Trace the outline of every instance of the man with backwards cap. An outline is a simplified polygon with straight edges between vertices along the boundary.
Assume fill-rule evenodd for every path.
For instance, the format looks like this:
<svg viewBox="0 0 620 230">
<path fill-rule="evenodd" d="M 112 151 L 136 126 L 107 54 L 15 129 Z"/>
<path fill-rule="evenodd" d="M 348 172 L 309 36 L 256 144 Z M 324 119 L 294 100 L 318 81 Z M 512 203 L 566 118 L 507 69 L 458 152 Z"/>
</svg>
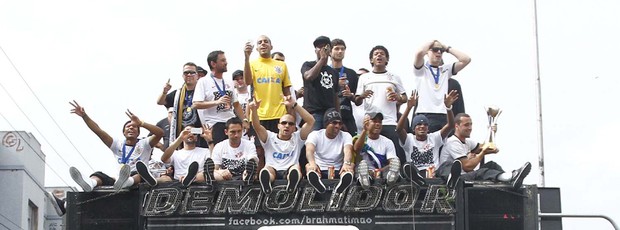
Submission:
<svg viewBox="0 0 620 230">
<path fill-rule="evenodd" d="M 320 193 L 324 193 L 326 188 L 320 179 L 328 177 L 329 167 L 334 167 L 334 178 L 338 178 L 341 180 L 333 191 L 339 194 L 343 192 L 352 184 L 354 167 L 353 160 L 353 153 L 352 138 L 350 134 L 341 130 L 344 125 L 342 121 L 341 114 L 333 108 L 329 108 L 325 113 L 323 121 L 326 124 L 324 129 L 314 131 L 310 133 L 306 141 L 306 156 L 308 160 L 306 167 L 308 182 Z"/>
<path fill-rule="evenodd" d="M 382 129 L 383 114 L 379 112 L 368 112 L 364 118 L 364 126 L 362 132 L 354 138 L 354 152 L 358 154 L 362 159 L 359 163 L 356 172 L 362 188 L 366 188 L 370 186 L 370 176 L 369 171 L 376 173 L 380 173 L 381 177 L 385 178 L 390 185 L 396 182 L 399 176 L 400 161 L 396 154 L 395 147 L 392 141 L 388 138 L 380 134 Z M 375 173 L 373 177 L 377 177 Z"/>
<path fill-rule="evenodd" d="M 335 82 L 338 78 L 338 72 L 337 72 L 327 64 L 330 57 L 331 49 L 331 40 L 325 36 L 320 36 L 313 41 L 317 61 L 308 61 L 304 62 L 301 68 L 301 72 L 304 82 L 304 102 L 303 106 L 315 119 L 314 130 L 319 130 L 325 127 L 323 120 L 324 113 L 327 109 L 332 108 L 340 109 L 338 96 L 339 90 L 339 85 L 337 81 Z"/>
<path fill-rule="evenodd" d="M 420 171 L 424 172 L 432 167 L 439 168 L 439 159 L 440 147 L 444 144 L 444 140 L 454 128 L 454 115 L 452 111 L 452 105 L 458 97 L 458 93 L 454 90 L 445 95 L 444 100 L 444 104 L 447 110 L 447 119 L 448 123 L 444 125 L 442 129 L 432 133 L 428 134 L 429 124 L 429 120 L 425 115 L 419 114 L 413 117 L 413 134 L 407 133 L 406 129 L 407 123 L 407 118 L 411 110 L 416 104 L 418 100 L 418 94 L 414 91 L 408 100 L 406 109 L 400 118 L 396 129 L 399 139 L 399 143 L 406 153 L 407 161 L 403 166 L 403 171 L 406 178 L 420 186 L 427 184 L 420 174 Z M 460 167 L 458 173 L 449 178 L 457 178 L 460 174 Z"/>
</svg>

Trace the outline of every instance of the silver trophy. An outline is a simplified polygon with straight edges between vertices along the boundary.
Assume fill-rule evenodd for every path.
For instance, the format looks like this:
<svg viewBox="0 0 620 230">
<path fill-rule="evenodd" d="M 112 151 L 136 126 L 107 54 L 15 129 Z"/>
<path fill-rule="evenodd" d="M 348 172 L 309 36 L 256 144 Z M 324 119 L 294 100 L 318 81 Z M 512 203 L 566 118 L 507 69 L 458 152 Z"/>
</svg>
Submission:
<svg viewBox="0 0 620 230">
<path fill-rule="evenodd" d="M 489 129 L 489 137 L 487 141 L 488 148 L 492 148 L 491 149 L 495 148 L 495 144 L 494 144 L 496 132 L 497 130 L 497 120 L 502 111 L 501 109 L 493 106 L 489 106 L 491 107 L 486 107 L 486 112 L 488 117 Z"/>
</svg>

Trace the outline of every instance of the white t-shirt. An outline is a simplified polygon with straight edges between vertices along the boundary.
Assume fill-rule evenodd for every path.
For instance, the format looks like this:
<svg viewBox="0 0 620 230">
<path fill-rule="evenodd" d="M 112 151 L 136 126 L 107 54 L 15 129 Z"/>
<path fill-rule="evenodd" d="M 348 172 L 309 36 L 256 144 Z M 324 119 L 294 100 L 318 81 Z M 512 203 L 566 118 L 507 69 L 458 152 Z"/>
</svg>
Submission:
<svg viewBox="0 0 620 230">
<path fill-rule="evenodd" d="M 140 160 L 147 164 L 149 163 L 151 156 L 152 148 L 149 144 L 150 138 L 139 139 L 135 146 L 127 146 L 123 147 L 126 141 L 126 138 L 114 138 L 112 143 L 109 147 L 113 154 L 119 164 L 123 164 L 123 148 L 125 151 L 125 157 L 128 158 L 126 162 L 130 167 L 132 172 L 137 170 L 135 164 Z"/>
<path fill-rule="evenodd" d="M 414 134 L 408 133 L 405 142 L 403 143 L 399 141 L 400 145 L 405 151 L 408 162 L 412 162 L 419 170 L 427 169 L 432 165 L 434 165 L 436 169 L 439 165 L 439 151 L 440 147 L 444 144 L 443 139 L 441 135 L 441 131 L 437 131 L 427 135 L 427 139 L 424 141 L 418 141 Z"/>
<path fill-rule="evenodd" d="M 221 169 L 227 169 L 235 176 L 242 175 L 245 168 L 245 163 L 250 159 L 254 158 L 258 159 L 256 148 L 253 142 L 245 139 L 241 139 L 240 145 L 236 148 L 231 147 L 229 139 L 227 139 L 215 145 L 212 154 L 212 158 L 215 164 L 220 166 Z"/>
<path fill-rule="evenodd" d="M 397 93 L 399 95 L 405 92 L 401 79 L 396 75 L 389 72 L 383 73 L 374 73 L 370 72 L 362 75 L 359 78 L 358 85 L 356 91 L 356 96 L 362 95 L 365 90 L 372 90 L 373 94 L 371 97 L 364 99 L 364 110 L 366 113 L 371 112 L 381 112 L 384 116 L 383 121 L 383 125 L 397 125 L 397 110 L 396 101 L 388 101 L 387 96 L 390 89 Z"/>
<path fill-rule="evenodd" d="M 338 135 L 333 139 L 329 139 L 326 135 L 326 129 L 322 129 L 320 130 L 312 131 L 309 135 L 306 141 L 306 144 L 311 143 L 315 145 L 315 153 L 314 157 L 317 164 L 321 170 L 327 170 L 329 166 L 334 166 L 335 169 L 341 169 L 344 159 L 344 146 L 348 145 L 352 145 L 352 139 L 351 135 L 347 132 L 340 131 Z"/>
<path fill-rule="evenodd" d="M 195 161 L 199 164 L 199 172 L 203 170 L 205 160 L 211 156 L 209 149 L 200 147 L 196 147 L 192 150 L 184 150 L 186 149 L 177 150 L 173 153 L 168 162 L 164 162 L 174 165 L 174 178 L 179 180 L 181 176 L 185 176 L 187 174 L 188 168 L 191 163 Z"/>
<path fill-rule="evenodd" d="M 239 102 L 244 114 L 246 114 L 247 105 L 249 104 L 249 100 L 251 99 L 250 91 L 250 87 L 248 85 L 248 91 L 245 93 L 239 93 L 239 91 L 237 90 L 235 90 L 235 94 L 236 93 L 238 98 L 238 102 Z M 251 139 L 249 135 L 247 133 L 245 129 L 241 132 L 243 132 L 242 137 L 242 139 L 250 140 Z"/>
<path fill-rule="evenodd" d="M 451 162 L 462 157 L 467 157 L 467 154 L 473 150 L 478 146 L 478 143 L 468 138 L 466 139 L 465 143 L 461 142 L 456 136 L 452 136 L 447 139 L 442 151 L 440 162 L 440 165 L 446 162 Z"/>
<path fill-rule="evenodd" d="M 432 67 L 427 61 L 421 69 L 414 69 L 416 87 L 419 97 L 416 113 L 433 113 L 446 114 L 446 110 L 444 100 L 445 95 L 448 91 L 448 81 L 452 76 L 453 69 L 454 64 L 444 64 L 438 68 Z M 439 76 L 437 80 L 437 84 L 431 72 L 431 68 L 434 74 L 437 74 L 439 70 Z"/>
<path fill-rule="evenodd" d="M 261 142 L 264 149 L 265 155 L 265 163 L 270 166 L 277 170 L 287 170 L 289 167 L 299 163 L 300 152 L 305 143 L 301 138 L 300 131 L 294 132 L 289 140 L 282 140 L 277 137 L 277 134 L 267 130 L 268 136 L 266 142 Z"/>
<path fill-rule="evenodd" d="M 384 136 L 380 135 L 378 139 L 374 140 L 367 138 L 366 142 L 362 150 L 360 155 L 367 161 L 370 169 L 381 168 L 387 166 L 389 162 L 388 160 L 394 158 L 398 160 L 395 150 L 395 146 L 391 140 Z"/>
<path fill-rule="evenodd" d="M 236 116 L 234 112 L 233 104 L 238 101 L 237 95 L 232 80 L 228 79 L 218 79 L 211 76 L 206 76 L 198 80 L 193 97 L 193 102 L 200 101 L 213 101 L 217 100 L 222 96 L 220 90 L 224 91 L 226 95 L 231 96 L 231 103 L 227 104 L 223 103 L 206 109 L 202 109 L 198 110 L 198 113 L 201 117 L 201 121 L 211 126 L 219 122 L 225 122 L 229 119 Z"/>
</svg>

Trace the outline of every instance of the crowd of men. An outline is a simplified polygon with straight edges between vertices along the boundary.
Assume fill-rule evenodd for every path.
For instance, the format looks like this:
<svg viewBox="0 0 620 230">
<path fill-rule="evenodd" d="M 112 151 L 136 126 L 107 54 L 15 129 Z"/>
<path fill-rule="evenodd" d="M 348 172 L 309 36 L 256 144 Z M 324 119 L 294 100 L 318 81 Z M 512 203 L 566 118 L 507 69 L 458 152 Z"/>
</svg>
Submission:
<svg viewBox="0 0 620 230">
<path fill-rule="evenodd" d="M 249 42 L 244 45 L 244 69 L 234 71 L 231 78 L 225 78 L 224 73 L 228 71 L 225 51 L 210 52 L 207 59 L 210 72 L 191 62 L 182 65 L 183 86 L 173 91 L 168 79 L 156 103 L 168 108 L 168 116 L 154 125 L 143 121 L 129 111 L 125 112 L 130 120 L 123 125 L 123 137 L 114 138 L 100 128 L 86 113 L 85 108 L 74 101 L 72 112 L 81 117 L 89 128 L 110 148 L 120 167 L 118 177 L 113 178 L 102 172 L 95 172 L 85 178 L 75 166 L 70 168 L 70 175 L 82 189 L 87 192 L 98 186 L 113 186 L 115 191 L 131 187 L 143 181 L 153 186 L 163 182 L 178 181 L 186 187 L 194 183 L 211 184 L 226 180 L 243 180 L 247 185 L 258 181 L 264 193 L 271 193 L 273 180 L 287 180 L 287 191 L 293 193 L 304 176 L 319 194 L 327 190 L 321 179 L 339 179 L 333 192 L 342 193 L 355 182 L 366 188 L 378 177 L 390 186 L 400 180 L 409 181 L 418 186 L 427 186 L 426 178 L 441 177 L 449 189 L 453 189 L 459 180 L 487 180 L 510 184 L 517 190 L 531 169 L 530 162 L 511 172 L 506 172 L 494 161 L 483 162 L 486 155 L 500 152 L 496 146 L 471 140 L 472 120 L 464 111 L 461 87 L 453 77 L 470 63 L 471 58 L 461 51 L 435 40 L 422 45 L 416 53 L 413 67 L 415 88 L 408 97 L 400 76 L 387 70 L 390 56 L 387 48 L 379 45 L 371 48 L 369 54 L 370 69 L 352 70 L 343 64 L 347 47 L 344 40 L 319 36 L 313 41 L 317 60 L 304 62 L 301 68 L 303 86 L 294 90 L 283 53 L 273 51 L 270 37 L 261 35 L 254 44 Z M 160 159 L 151 159 L 153 148 L 160 148 L 164 153 Z M 443 58 L 448 53 L 458 60 L 453 63 L 444 63 Z M 141 127 L 150 131 L 148 138 L 139 138 Z M 363 110 L 363 117 L 355 116 L 356 107 Z M 260 55 L 256 60 L 249 60 L 254 50 Z M 406 107 L 403 113 L 399 113 L 401 105 Z M 297 99 L 302 97 L 303 105 L 297 103 Z M 412 112 L 411 122 L 407 119 Z"/>
</svg>

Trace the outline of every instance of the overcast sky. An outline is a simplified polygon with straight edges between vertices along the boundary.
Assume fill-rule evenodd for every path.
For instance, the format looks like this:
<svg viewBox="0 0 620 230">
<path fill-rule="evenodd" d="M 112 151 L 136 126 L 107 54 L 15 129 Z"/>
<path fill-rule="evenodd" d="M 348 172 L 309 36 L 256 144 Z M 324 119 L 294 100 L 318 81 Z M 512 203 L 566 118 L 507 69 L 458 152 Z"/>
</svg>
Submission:
<svg viewBox="0 0 620 230">
<path fill-rule="evenodd" d="M 76 165 L 85 175 L 97 169 L 115 175 L 118 168 L 109 150 L 86 126 L 80 118 L 70 113 L 69 101 L 76 99 L 100 126 L 114 136 L 121 136 L 122 124 L 128 119 L 123 112 L 128 108 L 146 122 L 155 123 L 166 115 L 165 108 L 156 104 L 156 100 L 168 78 L 175 89 L 182 85 L 182 64 L 191 61 L 205 67 L 207 54 L 214 50 L 224 50 L 228 60 L 228 78 L 234 70 L 243 68 L 243 45 L 263 34 L 271 37 L 275 51 L 286 54 L 291 79 L 296 87 L 301 86 L 301 63 L 315 58 L 312 42 L 319 35 L 345 39 L 348 48 L 344 64 L 351 68 L 369 67 L 368 54 L 373 45 L 385 45 L 390 51 L 388 70 L 400 76 L 409 92 L 413 87 L 413 57 L 422 44 L 436 39 L 470 55 L 473 62 L 455 77 L 462 83 L 467 111 L 474 117 L 473 138 L 482 142 L 486 133 L 484 106 L 495 105 L 502 108 L 496 142 L 501 151 L 498 155 L 487 157 L 510 171 L 529 161 L 535 166 L 525 184 L 539 184 L 538 145 L 536 43 L 533 1 L 510 0 L 504 1 L 354 1 L 226 1 L 20 1 L 0 0 L 0 45 L 17 69 L 13 68 L 8 58 L 0 53 L 0 82 L 5 89 L 0 90 L 0 113 L 9 120 L 0 119 L 0 130 L 23 130 L 34 133 L 47 157 L 46 186 L 66 185 L 77 186 L 70 178 L 68 168 Z M 620 198 L 616 195 L 619 185 L 618 151 L 614 145 L 613 131 L 620 128 L 614 92 L 620 81 L 614 74 L 618 62 L 620 21 L 618 2 L 612 0 L 570 1 L 539 1 L 538 9 L 546 187 L 561 187 L 564 214 L 606 214 L 620 222 Z M 612 229 L 609 224 L 601 220 L 565 221 L 564 229 Z M 53 118 L 49 116 L 21 78 L 18 70 Z M 77 150 L 54 124 L 54 120 L 60 125 Z M 456 60 L 447 53 L 446 63 Z M 53 166 L 59 176 L 48 169 Z M 83 155 L 93 169 L 78 154 Z"/>
</svg>

